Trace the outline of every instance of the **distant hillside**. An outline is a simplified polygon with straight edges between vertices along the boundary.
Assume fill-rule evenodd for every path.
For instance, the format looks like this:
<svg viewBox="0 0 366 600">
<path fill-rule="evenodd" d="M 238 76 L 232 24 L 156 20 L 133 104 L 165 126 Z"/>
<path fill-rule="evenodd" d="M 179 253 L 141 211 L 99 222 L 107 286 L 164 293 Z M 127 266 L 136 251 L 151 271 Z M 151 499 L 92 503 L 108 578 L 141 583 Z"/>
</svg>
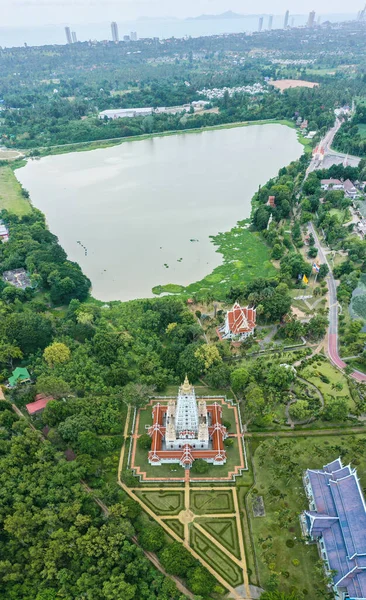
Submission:
<svg viewBox="0 0 366 600">
<path fill-rule="evenodd" d="M 220 14 L 212 15 L 203 14 L 199 16 L 195 17 L 189 17 L 185 20 L 209 20 L 230 19 L 241 19 L 245 17 L 244 15 L 239 14 L 232 11 L 227 11 L 225 12 Z"/>
</svg>

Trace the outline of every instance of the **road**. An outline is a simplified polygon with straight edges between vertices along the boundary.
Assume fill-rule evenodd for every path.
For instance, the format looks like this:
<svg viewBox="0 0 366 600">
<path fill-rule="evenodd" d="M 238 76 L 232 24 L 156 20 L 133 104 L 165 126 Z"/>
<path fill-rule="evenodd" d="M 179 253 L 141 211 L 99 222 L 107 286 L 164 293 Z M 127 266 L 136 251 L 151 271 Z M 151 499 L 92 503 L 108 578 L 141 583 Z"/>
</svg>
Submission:
<svg viewBox="0 0 366 600">
<path fill-rule="evenodd" d="M 327 265 L 329 269 L 329 273 L 327 277 L 329 292 L 329 316 L 328 339 L 328 354 L 334 365 L 341 369 L 343 369 L 347 367 L 346 363 L 340 358 L 338 351 L 338 311 L 337 288 L 331 267 L 326 257 L 324 250 L 321 245 L 313 224 L 309 222 L 308 227 L 309 231 L 313 236 L 315 241 L 315 245 L 318 251 L 318 255 L 321 263 Z M 350 375 L 356 380 L 361 382 L 366 381 L 366 375 L 356 370 Z"/>
<path fill-rule="evenodd" d="M 340 128 L 343 122 L 344 121 L 337 118 L 336 119 L 334 126 L 329 130 L 325 136 L 319 143 L 316 150 L 313 154 L 313 158 L 306 172 L 306 177 L 313 171 L 320 168 L 324 168 L 324 163 L 326 159 L 330 154 L 333 156 L 337 156 L 337 153 L 336 153 L 330 149 L 336 134 Z M 341 161 L 344 159 L 342 157 Z"/>
</svg>

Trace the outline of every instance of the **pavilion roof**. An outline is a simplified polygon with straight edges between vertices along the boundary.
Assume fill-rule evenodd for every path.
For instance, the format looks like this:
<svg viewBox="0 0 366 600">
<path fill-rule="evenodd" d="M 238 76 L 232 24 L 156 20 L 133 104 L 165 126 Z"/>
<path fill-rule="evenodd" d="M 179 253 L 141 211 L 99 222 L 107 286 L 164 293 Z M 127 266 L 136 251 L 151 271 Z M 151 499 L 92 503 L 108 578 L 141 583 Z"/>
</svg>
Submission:
<svg viewBox="0 0 366 600">
<path fill-rule="evenodd" d="M 307 472 L 312 490 L 316 510 L 305 512 L 311 523 L 310 533 L 314 537 L 322 536 L 326 550 L 330 568 L 335 572 L 334 583 L 342 587 L 346 587 L 350 598 L 357 600 L 366 598 L 366 503 L 359 482 L 356 471 L 349 466 L 343 466 L 339 458 L 318 470 L 308 470 Z"/>
</svg>

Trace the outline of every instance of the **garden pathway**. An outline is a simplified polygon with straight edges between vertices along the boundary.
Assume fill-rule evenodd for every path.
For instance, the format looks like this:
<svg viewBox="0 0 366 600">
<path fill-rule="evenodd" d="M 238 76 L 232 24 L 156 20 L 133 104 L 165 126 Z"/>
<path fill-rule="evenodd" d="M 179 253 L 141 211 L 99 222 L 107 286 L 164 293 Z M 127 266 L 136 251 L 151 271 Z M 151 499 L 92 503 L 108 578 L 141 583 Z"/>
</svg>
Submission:
<svg viewBox="0 0 366 600">
<path fill-rule="evenodd" d="M 297 402 L 297 398 L 290 400 L 286 405 L 285 412 L 287 420 L 287 424 L 294 430 L 295 425 L 304 425 L 309 424 L 315 420 L 315 417 L 311 416 L 309 418 L 301 420 L 295 420 L 291 417 L 289 407 Z M 306 380 L 299 376 L 297 376 L 297 379 L 305 384 L 310 387 L 313 388 L 318 396 L 322 410 L 325 404 L 323 395 L 319 389 L 312 383 Z"/>
<path fill-rule="evenodd" d="M 309 436 L 316 436 L 349 435 L 362 433 L 366 434 L 366 426 L 357 426 L 359 427 L 347 428 L 322 429 L 312 430 L 305 430 L 283 431 L 261 432 L 253 432 L 245 433 L 246 437 L 286 437 Z"/>
</svg>

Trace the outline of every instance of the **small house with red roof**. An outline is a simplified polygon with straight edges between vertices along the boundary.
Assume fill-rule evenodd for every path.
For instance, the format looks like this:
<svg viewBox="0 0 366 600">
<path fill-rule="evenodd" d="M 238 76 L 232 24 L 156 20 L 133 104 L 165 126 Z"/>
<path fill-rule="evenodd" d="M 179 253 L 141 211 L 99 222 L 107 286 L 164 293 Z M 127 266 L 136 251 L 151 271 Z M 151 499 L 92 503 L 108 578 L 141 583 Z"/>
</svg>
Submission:
<svg viewBox="0 0 366 600">
<path fill-rule="evenodd" d="M 35 399 L 35 401 L 26 405 L 26 408 L 29 415 L 33 415 L 41 413 L 50 401 L 55 399 L 51 396 L 46 396 L 42 394 L 38 394 Z"/>
<path fill-rule="evenodd" d="M 235 303 L 232 309 L 226 313 L 225 322 L 217 331 L 221 340 L 243 341 L 254 334 L 256 323 L 256 308 L 241 307 L 239 303 Z"/>
<path fill-rule="evenodd" d="M 275 200 L 275 196 L 269 196 L 267 204 L 269 206 L 272 208 L 276 208 Z"/>
</svg>

